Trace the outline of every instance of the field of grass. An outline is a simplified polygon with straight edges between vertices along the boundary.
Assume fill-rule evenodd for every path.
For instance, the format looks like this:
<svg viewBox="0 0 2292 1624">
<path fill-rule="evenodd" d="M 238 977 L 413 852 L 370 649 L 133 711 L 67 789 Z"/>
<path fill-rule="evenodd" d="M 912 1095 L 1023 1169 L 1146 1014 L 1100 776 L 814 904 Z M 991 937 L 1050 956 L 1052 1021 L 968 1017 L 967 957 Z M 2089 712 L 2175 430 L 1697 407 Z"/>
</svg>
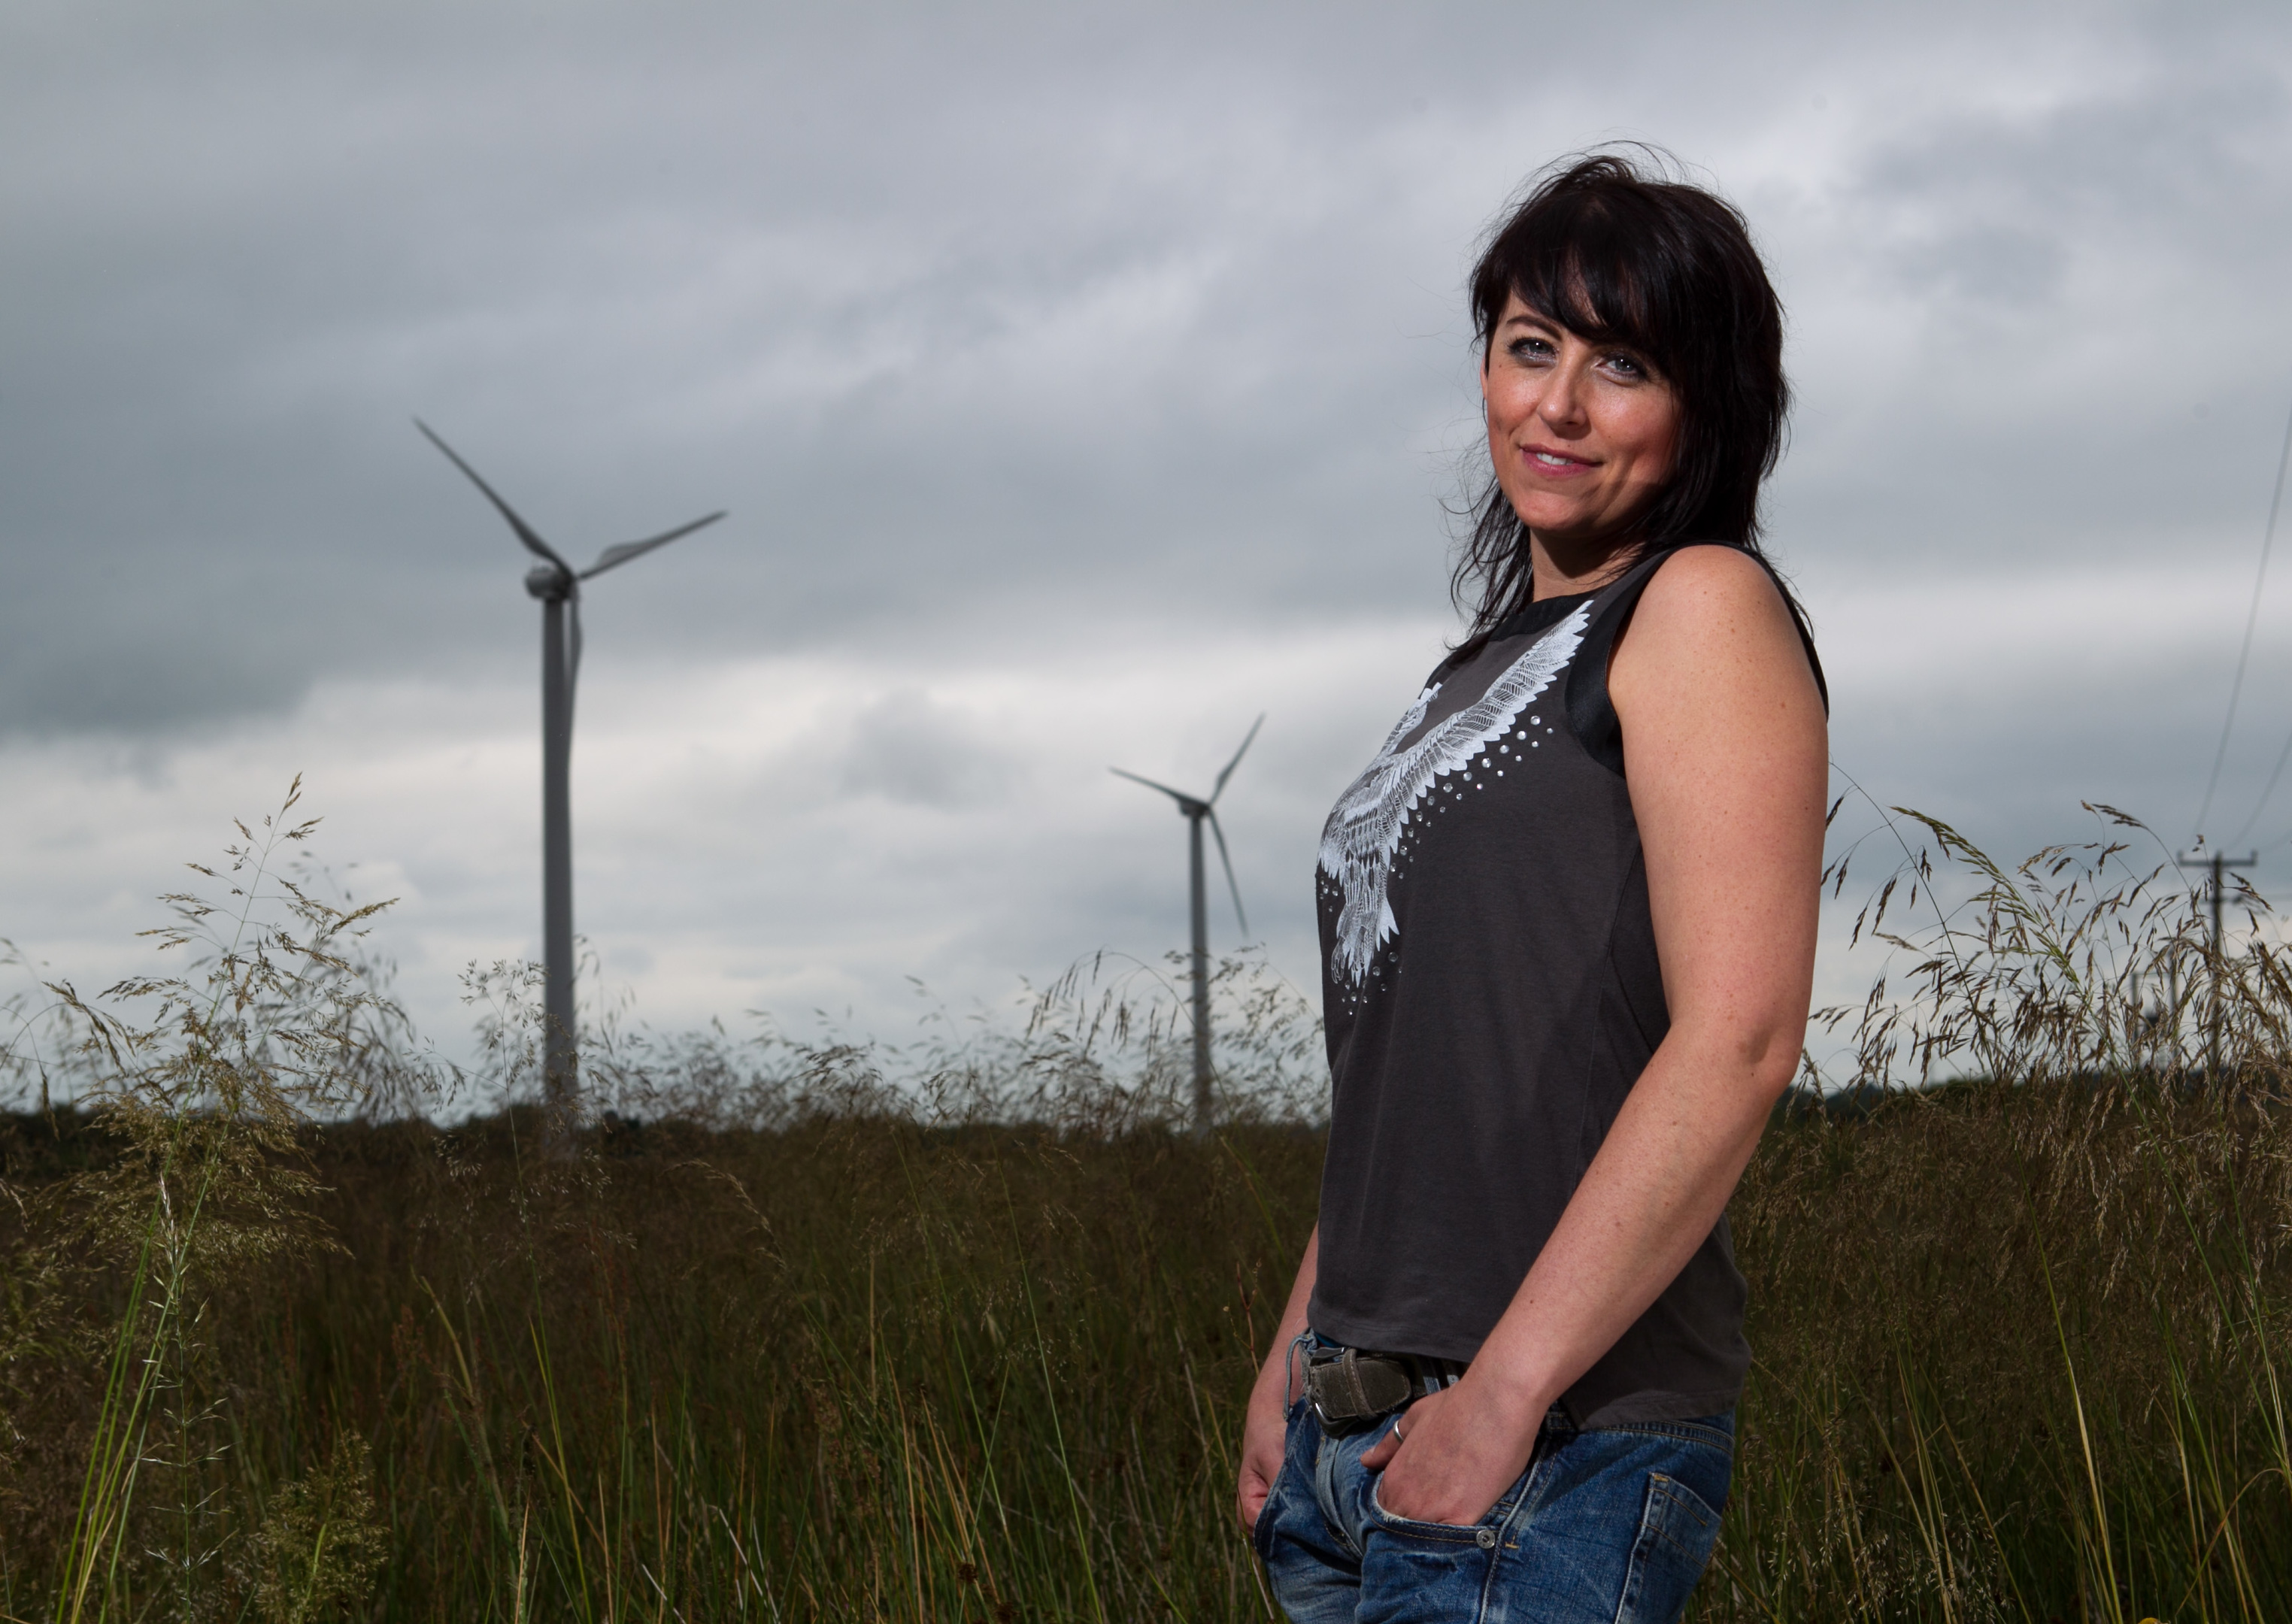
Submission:
<svg viewBox="0 0 2292 1624">
<path fill-rule="evenodd" d="M 1240 1407 L 1312 1214 L 1321 1140 L 1290 1114 L 1296 1033 L 1231 988 L 1232 1120 L 1206 1140 L 1172 1130 L 1166 1029 L 1102 1005 L 1005 1042 L 930 1056 L 932 1089 L 891 1089 L 869 1049 L 783 1049 L 771 1065 L 706 1043 L 601 1052 L 592 1075 L 644 1120 L 612 1117 L 565 1153 L 521 1109 L 446 1128 L 344 1113 L 394 1073 L 386 1018 L 344 951 L 357 921 L 255 879 L 273 859 L 250 839 L 231 908 L 182 916 L 198 974 L 64 1003 L 50 1058 L 99 1108 L 26 1112 L 0 1123 L 0 1614 L 12 1619 L 1113 1620 L 1273 1618 L 1230 1499 Z M 2292 1329 L 2292 1117 L 2282 1111 L 2284 982 L 2264 948 L 2220 964 L 2189 956 L 2184 897 L 2107 881 L 2108 852 L 2000 874 L 1962 849 L 1974 877 L 1947 928 L 1905 938 L 1897 988 L 1844 1015 L 1867 1081 L 1951 1064 L 1988 1081 L 1793 1101 L 1732 1206 L 1758 1360 L 1740 1415 L 1741 1461 L 1717 1559 L 1690 1614 L 1697 1620 L 2280 1620 L 2292 1617 L 2292 1447 L 2281 1351 Z M 1929 869 L 1898 879 L 1894 925 Z"/>
</svg>

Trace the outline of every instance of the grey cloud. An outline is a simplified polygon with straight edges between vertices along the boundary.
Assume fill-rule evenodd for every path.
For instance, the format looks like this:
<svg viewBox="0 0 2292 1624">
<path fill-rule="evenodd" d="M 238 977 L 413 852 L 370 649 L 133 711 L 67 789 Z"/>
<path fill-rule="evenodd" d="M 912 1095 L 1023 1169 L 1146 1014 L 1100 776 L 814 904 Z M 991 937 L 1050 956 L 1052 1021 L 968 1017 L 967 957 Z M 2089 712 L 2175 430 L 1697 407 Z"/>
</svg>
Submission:
<svg viewBox="0 0 2292 1624">
<path fill-rule="evenodd" d="M 1101 655 L 1204 670 L 1304 630 L 1439 615 L 1447 566 L 1441 511 L 1475 421 L 1459 285 L 1473 237 L 1522 174 L 1558 151 L 1625 134 L 1668 144 L 1744 202 L 1790 301 L 1799 414 L 1773 500 L 1772 538 L 1842 658 L 1836 752 L 1887 801 L 1933 801 L 2015 850 L 2082 794 L 2191 808 L 2211 749 L 2292 378 L 2280 270 L 2292 243 L 2292 26 L 2276 7 L 1639 7 L 1575 17 L 1558 52 L 1545 15 L 1509 4 L 1263 8 L 559 6 L 423 4 L 351 10 L 25 3 L 0 18 L 0 753 L 20 762 L 105 736 L 157 756 L 238 730 L 287 729 L 327 688 L 417 677 L 465 690 L 529 695 L 536 631 L 517 544 L 408 420 L 432 422 L 552 539 L 577 556 L 721 505 L 733 517 L 593 592 L 584 707 L 638 671 L 704 672 L 756 656 L 899 649 L 914 669 L 790 755 L 782 796 L 896 829 L 836 874 L 889 940 L 905 921 L 944 958 L 1023 965 L 1112 940 L 1172 940 L 1182 827 L 1158 810 L 1136 837 L 1030 822 L 1050 748 L 994 754 L 994 728 L 926 696 L 940 673 L 995 663 L 1048 686 Z M 1309 855 L 1320 813 L 1437 652 L 1432 635 L 1393 687 L 1259 747 L 1295 752 L 1283 799 L 1236 808 L 1254 925 L 1310 944 Z M 767 880 L 727 888 L 748 808 L 728 797 L 713 829 L 648 848 L 646 883 L 625 891 L 664 965 L 673 929 L 749 955 Z M 2164 585 L 2219 581 L 2218 602 L 2182 594 L 2173 625 L 2086 625 L 2122 669 L 2072 678 L 2004 657 L 2062 619 L 2062 584 L 2147 569 Z M 2242 816 L 2286 728 L 2287 618 L 2272 599 L 2223 796 Z M 1904 594 L 1939 624 L 1980 609 L 1992 644 L 1949 639 L 1940 673 L 1856 675 L 1851 653 Z M 938 840 L 959 824 L 1025 872 L 975 895 Z M 905 938 L 838 961 L 856 982 L 923 969 Z M 440 894 L 485 862 L 440 844 L 423 872 Z"/>
<path fill-rule="evenodd" d="M 1957 299 L 2000 305 L 2023 311 L 2040 305 L 2058 293 L 2069 267 L 2070 253 L 2059 237 L 2026 229 L 2000 227 L 1960 230 L 1905 254 L 1900 263 L 1906 280 L 1915 288 Z"/>
<path fill-rule="evenodd" d="M 954 707 L 934 703 L 924 692 L 900 687 L 875 701 L 854 720 L 842 771 L 842 788 L 848 794 L 875 794 L 908 805 L 948 808 L 972 806 L 999 799 L 1012 788 L 1018 776 L 1017 766 L 976 722 Z"/>
<path fill-rule="evenodd" d="M 666 504 L 730 502 L 737 518 L 712 560 L 708 599 L 646 618 L 651 641 L 732 648 L 869 633 L 918 609 L 1028 583 L 1070 601 L 1123 575 L 1134 596 L 1174 591 L 1161 563 L 1250 525 L 1274 530 L 1285 415 L 1231 374 L 1278 371 L 1216 301 L 1218 221 L 1172 217 L 1173 197 L 1071 214 L 1039 183 L 1031 197 L 993 194 L 1025 173 L 950 181 L 948 156 L 895 132 L 843 157 L 848 186 L 828 189 L 784 161 L 718 174 L 704 198 L 653 196 L 626 165 L 576 178 L 544 157 L 505 188 L 520 142 L 463 176 L 410 117 L 360 117 L 429 187 L 359 185 L 379 159 L 268 164 L 268 195 L 224 194 L 147 213 L 115 175 L 111 198 L 36 195 L 52 217 L 15 241 L 42 317 L 10 332 L 12 528 L 52 562 L 38 612 L 9 615 L 5 721 L 19 727 L 149 726 L 292 702 L 318 671 L 383 670 L 411 649 L 464 661 L 487 646 L 504 539 L 404 427 L 411 411 L 431 415 L 550 533 L 580 547 L 650 526 Z M 166 612 L 132 637 L 113 631 L 109 578 L 144 582 Z M 261 143 L 193 128 L 214 168 L 255 160 Z M 1054 194 L 1078 198 L 1126 180 L 1066 160 Z M 659 133 L 589 128 L 573 144 L 662 148 Z M 774 149 L 788 124 L 767 118 L 748 142 Z M 197 682 L 165 678 L 206 662 Z"/>
<path fill-rule="evenodd" d="M 2046 329 L 2045 311 L 2027 308 L 2062 291 L 2073 262 L 2110 281 L 2169 271 L 2222 284 L 2246 281 L 2261 269 L 2255 251 L 2279 239 L 2272 228 L 2254 237 L 2250 227 L 2292 201 L 2292 185 L 2273 157 L 2284 141 L 2292 105 L 2280 69 L 2215 62 L 2199 73 L 2167 60 L 2149 64 L 2131 85 L 2110 84 L 2033 109 L 1966 115 L 1881 144 L 1852 176 L 1858 214 L 1875 255 L 1893 255 L 1913 286 L 1974 301 L 2008 303 L 2032 334 Z"/>
</svg>

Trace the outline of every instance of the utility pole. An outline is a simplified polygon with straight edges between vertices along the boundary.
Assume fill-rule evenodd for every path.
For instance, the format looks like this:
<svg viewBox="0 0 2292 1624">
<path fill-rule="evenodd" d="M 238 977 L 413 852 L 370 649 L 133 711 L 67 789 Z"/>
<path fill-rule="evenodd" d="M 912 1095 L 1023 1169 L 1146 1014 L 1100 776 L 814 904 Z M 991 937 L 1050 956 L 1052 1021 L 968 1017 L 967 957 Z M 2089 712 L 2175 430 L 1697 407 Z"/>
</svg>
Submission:
<svg viewBox="0 0 2292 1624">
<path fill-rule="evenodd" d="M 2226 871 L 2251 868 L 2257 864 L 2256 850 L 2243 859 L 2232 859 L 2216 850 L 2208 856 L 2199 853 L 2175 856 L 2175 865 L 2208 871 L 2210 920 L 2209 961 L 2215 985 L 2214 1004 L 2208 1021 L 2207 1077 L 2216 1082 L 2219 1075 L 2218 1033 L 2219 999 L 2217 986 L 2223 966 L 2223 914 Z"/>
<path fill-rule="evenodd" d="M 2224 890 L 2224 871 L 2247 869 L 2256 865 L 2256 851 L 2241 859 L 2232 859 L 2217 851 L 2208 856 L 2199 854 L 2175 856 L 2175 864 L 2184 868 L 2192 867 L 2209 871 L 2208 883 L 2210 907 L 2210 952 L 2216 961 L 2222 953 L 2223 912 Z"/>
</svg>

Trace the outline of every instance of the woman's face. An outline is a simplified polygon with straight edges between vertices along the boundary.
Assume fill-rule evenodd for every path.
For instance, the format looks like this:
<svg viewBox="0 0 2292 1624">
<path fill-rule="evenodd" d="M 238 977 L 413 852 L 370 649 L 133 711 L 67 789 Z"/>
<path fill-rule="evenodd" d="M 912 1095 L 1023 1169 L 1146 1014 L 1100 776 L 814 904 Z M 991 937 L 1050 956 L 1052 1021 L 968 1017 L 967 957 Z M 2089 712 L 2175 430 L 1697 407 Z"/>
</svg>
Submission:
<svg viewBox="0 0 2292 1624">
<path fill-rule="evenodd" d="M 1485 358 L 1482 379 L 1490 455 L 1500 486 L 1533 536 L 1548 549 L 1619 539 L 1670 475 L 1680 418 L 1675 391 L 1645 360 L 1626 348 L 1592 344 L 1528 307 L 1515 293 L 1509 300 Z"/>
</svg>

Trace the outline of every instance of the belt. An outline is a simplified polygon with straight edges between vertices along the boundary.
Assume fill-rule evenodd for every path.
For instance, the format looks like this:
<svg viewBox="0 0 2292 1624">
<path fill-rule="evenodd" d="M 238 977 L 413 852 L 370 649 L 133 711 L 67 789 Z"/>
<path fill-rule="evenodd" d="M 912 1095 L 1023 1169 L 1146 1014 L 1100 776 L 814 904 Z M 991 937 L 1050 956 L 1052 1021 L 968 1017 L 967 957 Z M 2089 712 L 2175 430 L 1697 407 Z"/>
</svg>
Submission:
<svg viewBox="0 0 2292 1624">
<path fill-rule="evenodd" d="M 1304 1387 L 1309 1403 L 1326 1428 L 1342 1432 L 1355 1431 L 1380 1418 L 1403 1409 L 1420 1396 L 1450 1385 L 1462 1375 L 1465 1367 L 1457 1362 L 1403 1354 L 1381 1353 L 1328 1344 L 1305 1347 Z"/>
</svg>

